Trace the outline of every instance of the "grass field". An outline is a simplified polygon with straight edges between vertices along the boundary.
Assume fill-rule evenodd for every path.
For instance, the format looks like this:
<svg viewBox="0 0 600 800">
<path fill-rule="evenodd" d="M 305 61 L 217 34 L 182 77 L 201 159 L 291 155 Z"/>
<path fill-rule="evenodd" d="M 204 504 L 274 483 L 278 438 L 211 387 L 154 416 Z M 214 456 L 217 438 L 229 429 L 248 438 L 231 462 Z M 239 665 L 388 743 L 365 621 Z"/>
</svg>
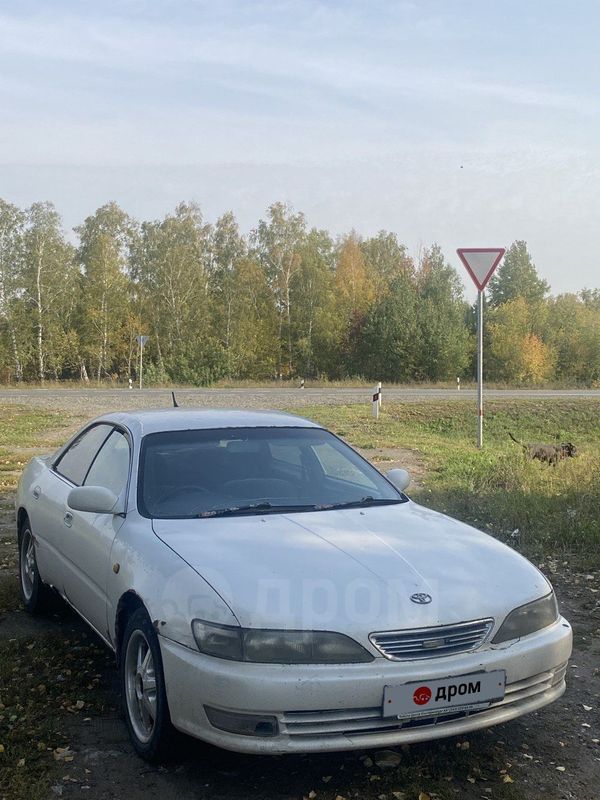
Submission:
<svg viewBox="0 0 600 800">
<path fill-rule="evenodd" d="M 420 478 L 410 495 L 419 502 L 458 517 L 507 542 L 536 560 L 556 558 L 589 570 L 600 565 L 600 433 L 597 401 L 544 400 L 488 402 L 485 429 L 486 445 L 481 452 L 475 447 L 476 421 L 472 402 L 385 404 L 379 420 L 372 420 L 367 406 L 318 406 L 302 409 L 302 414 L 326 425 L 349 442 L 374 455 L 379 468 L 386 469 L 386 451 L 391 461 L 406 459 L 407 467 L 417 466 Z M 80 631 L 56 634 L 56 627 L 33 634 L 25 628 L 16 638 L 0 636 L 0 798 L 34 800 L 48 796 L 50 783 L 65 769 L 63 748 L 70 744 L 64 729 L 71 715 L 99 714 L 114 699 L 100 684 L 101 673 L 111 670 L 110 656 Z M 0 407 L 0 493 L 1 509 L 0 618 L 20 619 L 16 574 L 16 550 L 12 536 L 12 501 L 21 466 L 35 453 L 54 449 L 82 419 L 74 414 L 10 406 Z M 423 770 L 443 798 L 447 772 L 461 777 L 497 774 L 503 765 L 502 759 L 477 738 L 469 755 L 455 750 L 454 745 L 437 745 L 414 765 L 405 764 L 399 772 L 407 799 L 418 796 Z M 550 467 L 526 460 L 520 448 L 509 440 L 508 431 L 527 442 L 572 440 L 579 448 L 579 456 Z M 521 797 L 512 786 L 502 784 L 494 789 L 494 797 L 512 798 Z M 375 784 L 360 796 L 377 797 Z"/>
<path fill-rule="evenodd" d="M 14 489 L 21 471 L 32 455 L 42 452 L 47 452 L 55 448 L 65 440 L 64 431 L 77 420 L 75 416 L 56 411 L 47 411 L 36 408 L 30 409 L 10 404 L 0 405 L 0 494 Z"/>
<path fill-rule="evenodd" d="M 518 401 L 488 402 L 485 421 L 485 447 L 481 451 L 476 448 L 476 418 L 472 402 L 456 402 L 385 405 L 379 420 L 373 420 L 361 406 L 316 407 L 303 409 L 303 415 L 314 418 L 353 444 L 367 450 L 374 448 L 402 448 L 410 450 L 423 463 L 424 475 L 421 486 L 410 494 L 419 502 L 467 521 L 511 544 L 533 558 L 551 555 L 573 558 L 595 567 L 600 561 L 600 432 L 598 401 L 583 400 Z M 552 467 L 525 458 L 521 448 L 510 440 L 508 431 L 524 442 L 573 441 L 578 447 L 578 457 L 565 460 Z"/>
</svg>

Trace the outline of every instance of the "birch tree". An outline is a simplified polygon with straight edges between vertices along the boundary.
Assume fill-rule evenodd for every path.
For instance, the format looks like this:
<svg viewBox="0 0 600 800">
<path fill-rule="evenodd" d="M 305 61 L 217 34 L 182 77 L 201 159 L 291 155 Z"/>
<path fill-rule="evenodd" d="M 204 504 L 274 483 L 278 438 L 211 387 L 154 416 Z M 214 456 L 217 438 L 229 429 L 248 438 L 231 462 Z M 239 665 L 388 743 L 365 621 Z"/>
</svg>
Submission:
<svg viewBox="0 0 600 800">
<path fill-rule="evenodd" d="M 326 362 L 322 356 L 331 326 L 331 308 L 333 304 L 333 288 L 335 253 L 333 241 L 327 231 L 313 228 L 308 234 L 304 243 L 300 250 L 300 267 L 294 279 L 294 294 L 298 299 L 293 327 L 295 358 L 300 374 L 306 377 L 314 377 Z"/>
<path fill-rule="evenodd" d="M 23 378 L 23 366 L 15 317 L 15 306 L 19 297 L 20 274 L 22 270 L 23 252 L 23 239 L 26 217 L 25 213 L 15 206 L 0 199 L 0 322 L 4 328 L 7 340 L 7 350 L 10 354 L 15 379 L 20 382 Z"/>
<path fill-rule="evenodd" d="M 43 383 L 48 371 L 52 372 L 54 378 L 58 379 L 60 366 L 65 355 L 63 349 L 69 326 L 68 309 L 73 307 L 74 272 L 74 249 L 64 238 L 60 216 L 51 203 L 34 203 L 27 211 L 27 223 L 24 237 L 23 288 L 29 305 L 33 310 L 35 336 L 36 368 L 37 379 Z"/>
<path fill-rule="evenodd" d="M 128 348 L 127 319 L 129 300 L 128 264 L 134 223 L 114 202 L 101 207 L 76 230 L 80 237 L 78 256 L 82 271 L 81 286 L 80 322 L 83 353 L 88 360 L 98 381 L 118 369 Z"/>
<path fill-rule="evenodd" d="M 213 318 L 216 331 L 224 349 L 226 362 L 225 369 L 228 377 L 232 376 L 234 356 L 232 350 L 233 333 L 235 324 L 236 302 L 241 274 L 238 268 L 242 259 L 247 256 L 247 243 L 240 233 L 238 225 L 232 212 L 228 212 L 219 218 L 212 233 L 211 251 L 212 263 L 212 294 L 214 305 L 214 313 Z"/>
<path fill-rule="evenodd" d="M 148 332 L 151 336 L 149 354 L 154 352 L 160 368 L 176 380 L 187 380 L 191 382 L 204 382 L 221 369 L 218 356 L 219 344 L 211 329 L 211 314 L 209 293 L 211 277 L 210 240 L 211 227 L 204 223 L 199 207 L 194 204 L 180 204 L 173 214 L 167 215 L 162 221 L 143 223 L 134 259 L 134 274 L 139 287 L 144 318 L 148 320 Z"/>
<path fill-rule="evenodd" d="M 290 206 L 284 203 L 278 202 L 269 207 L 266 220 L 260 220 L 257 228 L 253 233 L 253 241 L 256 253 L 265 270 L 273 294 L 279 322 L 278 327 L 278 373 L 290 376 L 294 373 L 293 358 L 292 327 L 292 306 L 295 299 L 292 295 L 293 280 L 300 268 L 301 263 L 300 250 L 306 239 L 306 222 L 303 213 L 295 214 Z"/>
</svg>

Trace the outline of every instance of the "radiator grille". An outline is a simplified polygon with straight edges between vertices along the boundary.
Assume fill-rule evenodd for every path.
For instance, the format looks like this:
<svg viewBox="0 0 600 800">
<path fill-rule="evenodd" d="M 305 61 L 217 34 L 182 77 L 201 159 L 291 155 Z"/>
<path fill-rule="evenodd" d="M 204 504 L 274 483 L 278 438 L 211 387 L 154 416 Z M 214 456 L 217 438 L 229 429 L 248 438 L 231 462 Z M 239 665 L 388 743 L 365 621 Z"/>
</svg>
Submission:
<svg viewBox="0 0 600 800">
<path fill-rule="evenodd" d="M 405 660 L 438 657 L 475 650 L 482 645 L 493 627 L 493 618 L 455 624 L 417 629 L 372 633 L 369 638 L 372 644 L 386 657 L 393 660 Z"/>
</svg>

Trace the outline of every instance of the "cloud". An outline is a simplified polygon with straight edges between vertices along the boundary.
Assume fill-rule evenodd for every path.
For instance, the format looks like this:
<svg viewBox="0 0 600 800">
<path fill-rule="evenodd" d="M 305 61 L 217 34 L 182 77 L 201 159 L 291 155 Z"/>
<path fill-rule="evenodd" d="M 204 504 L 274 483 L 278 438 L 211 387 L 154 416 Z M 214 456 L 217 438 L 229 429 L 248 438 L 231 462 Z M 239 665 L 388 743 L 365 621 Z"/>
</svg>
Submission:
<svg viewBox="0 0 600 800">
<path fill-rule="evenodd" d="M 179 20 L 110 15 L 93 16 L 52 9 L 28 15 L 5 13 L 0 16 L 0 48 L 4 56 L 51 64 L 76 65 L 126 76 L 143 75 L 182 84 L 202 85 L 204 76 L 225 90 L 281 99 L 299 87 L 314 93 L 338 97 L 337 106 L 366 102 L 385 113 L 390 102 L 411 99 L 444 103 L 453 98 L 464 101 L 485 99 L 510 105 L 587 114 L 598 112 L 597 99 L 569 92 L 559 92 L 543 86 L 488 79 L 460 63 L 450 69 L 443 61 L 437 67 L 415 63 L 386 47 L 380 52 L 372 48 L 387 31 L 380 21 L 371 18 L 369 27 L 359 30 L 356 14 L 317 3 L 307 3 L 309 13 L 302 16 L 302 25 L 297 27 L 297 4 L 275 3 L 280 15 L 266 12 L 274 5 L 263 3 L 254 8 L 254 15 L 235 16 L 232 4 L 226 4 L 227 12 L 218 17 L 206 14 Z M 407 32 L 428 29 L 449 36 L 448 29 L 439 19 L 415 16 L 413 4 L 401 4 L 405 16 L 395 29 L 398 42 L 406 40 Z M 320 26 L 307 37 L 305 29 L 307 18 Z"/>
</svg>

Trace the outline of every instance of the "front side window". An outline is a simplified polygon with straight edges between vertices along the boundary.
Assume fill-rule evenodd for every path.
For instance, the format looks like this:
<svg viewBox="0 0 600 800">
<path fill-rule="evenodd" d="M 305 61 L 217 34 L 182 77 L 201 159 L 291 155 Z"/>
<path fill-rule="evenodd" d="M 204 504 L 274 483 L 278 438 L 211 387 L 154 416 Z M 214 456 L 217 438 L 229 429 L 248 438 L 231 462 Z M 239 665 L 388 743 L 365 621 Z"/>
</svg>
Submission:
<svg viewBox="0 0 600 800">
<path fill-rule="evenodd" d="M 355 463 L 347 458 L 344 452 L 332 445 L 337 440 L 333 439 L 330 441 L 326 441 L 313 446 L 313 450 L 317 457 L 325 475 L 355 483 L 370 491 L 376 489 L 376 485 L 373 480 L 372 476 L 359 468 L 359 464 Z"/>
<path fill-rule="evenodd" d="M 127 438 L 121 431 L 113 430 L 94 460 L 85 479 L 85 485 L 100 486 L 109 489 L 119 496 L 126 487 L 129 473 L 130 451 Z"/>
<path fill-rule="evenodd" d="M 55 470 L 77 486 L 82 485 L 91 464 L 102 445 L 113 429 L 109 424 L 98 424 L 80 434 L 55 464 Z"/>
<path fill-rule="evenodd" d="M 145 516 L 159 518 L 176 518 L 205 517 L 233 514 L 319 511 L 346 507 L 400 503 L 406 500 L 382 475 L 352 449 L 327 431 L 316 428 L 238 428 L 232 429 L 173 431 L 150 434 L 143 438 L 140 460 L 138 491 L 138 507 Z"/>
</svg>

